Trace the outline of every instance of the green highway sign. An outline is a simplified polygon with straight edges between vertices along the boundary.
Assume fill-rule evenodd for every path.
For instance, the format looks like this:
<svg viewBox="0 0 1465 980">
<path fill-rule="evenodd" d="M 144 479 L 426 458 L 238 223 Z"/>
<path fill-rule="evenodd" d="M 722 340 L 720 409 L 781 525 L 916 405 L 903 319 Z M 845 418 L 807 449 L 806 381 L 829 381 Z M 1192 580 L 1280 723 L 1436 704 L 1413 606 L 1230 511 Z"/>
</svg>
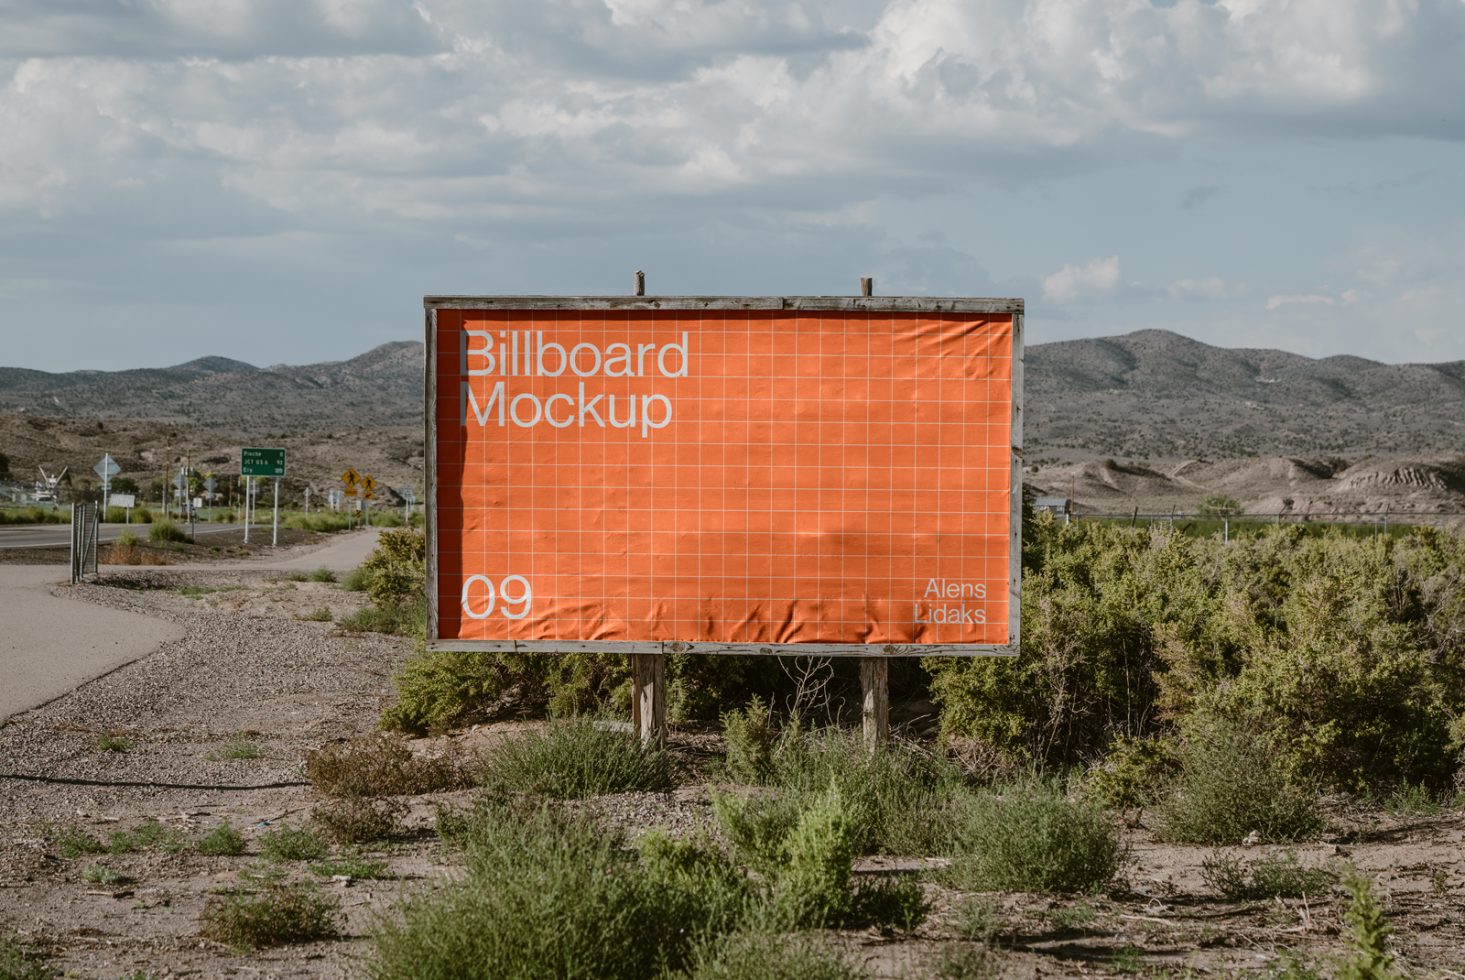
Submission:
<svg viewBox="0 0 1465 980">
<path fill-rule="evenodd" d="M 285 476 L 285 448 L 251 448 L 247 447 L 241 449 L 241 467 L 240 472 L 241 476 L 281 477 Z"/>
</svg>

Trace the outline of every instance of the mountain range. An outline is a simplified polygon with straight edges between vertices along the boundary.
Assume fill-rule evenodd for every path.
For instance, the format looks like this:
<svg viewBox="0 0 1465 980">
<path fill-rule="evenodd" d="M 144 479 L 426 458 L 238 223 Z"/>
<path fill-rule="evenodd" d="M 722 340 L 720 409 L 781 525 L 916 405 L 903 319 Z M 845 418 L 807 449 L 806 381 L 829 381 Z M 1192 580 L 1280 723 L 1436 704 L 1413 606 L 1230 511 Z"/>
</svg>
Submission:
<svg viewBox="0 0 1465 980">
<path fill-rule="evenodd" d="M 1035 344 L 1025 350 L 1025 440 L 1029 462 L 1047 464 L 1101 456 L 1135 459 L 1219 458 L 1316 453 L 1352 454 L 1460 452 L 1465 445 L 1465 363 L 1388 364 L 1347 356 L 1316 359 L 1280 351 L 1218 348 L 1166 331 L 1148 330 L 1115 337 Z M 345 427 L 420 426 L 423 400 L 422 344 L 397 341 L 347 360 L 298 366 L 261 367 L 221 357 L 206 357 L 168 368 L 57 373 L 0 367 L 0 411 L 61 419 L 146 420 L 240 433 L 308 433 Z"/>
</svg>

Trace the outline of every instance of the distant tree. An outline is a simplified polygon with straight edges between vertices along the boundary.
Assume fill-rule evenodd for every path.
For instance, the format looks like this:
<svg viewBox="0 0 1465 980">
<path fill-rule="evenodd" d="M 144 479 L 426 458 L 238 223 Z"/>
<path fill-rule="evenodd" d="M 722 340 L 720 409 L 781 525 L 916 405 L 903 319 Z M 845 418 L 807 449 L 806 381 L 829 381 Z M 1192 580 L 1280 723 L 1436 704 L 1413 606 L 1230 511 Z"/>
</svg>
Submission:
<svg viewBox="0 0 1465 980">
<path fill-rule="evenodd" d="M 1241 512 L 1241 505 L 1236 499 L 1225 494 L 1211 494 L 1199 504 L 1198 511 L 1200 515 L 1208 517 L 1227 517 L 1236 515 Z"/>
<path fill-rule="evenodd" d="M 127 494 L 137 494 L 139 491 L 138 483 L 133 479 L 128 477 L 120 476 L 112 479 L 109 485 L 112 492 Z"/>
</svg>

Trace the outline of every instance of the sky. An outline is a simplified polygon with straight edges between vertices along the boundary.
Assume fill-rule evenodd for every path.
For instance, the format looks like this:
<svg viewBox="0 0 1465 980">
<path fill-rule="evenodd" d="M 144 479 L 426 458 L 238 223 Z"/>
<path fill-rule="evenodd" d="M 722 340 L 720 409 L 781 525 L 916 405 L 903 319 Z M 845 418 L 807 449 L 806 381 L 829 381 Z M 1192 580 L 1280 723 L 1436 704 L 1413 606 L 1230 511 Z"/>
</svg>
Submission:
<svg viewBox="0 0 1465 980">
<path fill-rule="evenodd" d="M 1029 344 L 1163 327 L 1218 346 L 1280 348 L 1312 356 L 1353 354 L 1395 363 L 1465 358 L 1465 0 L 811 0 L 769 4 L 746 0 L 0 0 L 0 364 L 56 371 L 160 366 L 218 354 L 262 365 L 346 359 L 383 342 L 421 338 L 423 294 L 621 294 L 643 268 L 651 294 L 854 294 L 867 274 L 881 295 L 1021 296 L 1026 300 Z"/>
</svg>

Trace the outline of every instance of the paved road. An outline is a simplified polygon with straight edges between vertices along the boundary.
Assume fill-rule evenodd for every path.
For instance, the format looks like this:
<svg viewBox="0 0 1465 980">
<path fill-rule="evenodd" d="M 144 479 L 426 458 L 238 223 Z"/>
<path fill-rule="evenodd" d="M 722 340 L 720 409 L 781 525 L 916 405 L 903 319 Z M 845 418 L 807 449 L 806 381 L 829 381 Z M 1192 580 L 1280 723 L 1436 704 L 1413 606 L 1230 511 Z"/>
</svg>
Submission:
<svg viewBox="0 0 1465 980">
<path fill-rule="evenodd" d="M 0 565 L 0 724 L 11 715 L 45 703 L 155 650 L 162 643 L 183 636 L 180 626 L 157 619 L 51 594 L 54 587 L 65 583 L 65 569 L 54 565 Z M 357 567 L 377 543 L 378 528 L 338 535 L 321 547 L 291 550 L 282 558 L 267 557 L 208 564 L 166 566 L 167 570 L 225 571 L 239 569 L 290 571 L 328 568 L 339 573 Z M 132 565 L 116 568 L 137 571 Z"/>
<path fill-rule="evenodd" d="M 0 527 L 0 548 L 69 548 L 71 529 L 69 524 L 56 525 L 24 525 Z M 104 543 L 114 541 L 123 531 L 129 531 L 140 538 L 146 537 L 149 525 L 103 524 L 100 529 L 100 541 Z M 198 536 L 242 529 L 243 525 L 238 523 L 230 524 L 198 523 L 195 532 Z M 260 528 L 257 524 L 250 534 L 260 533 Z M 270 529 L 266 526 L 262 532 L 268 536 Z"/>
</svg>

